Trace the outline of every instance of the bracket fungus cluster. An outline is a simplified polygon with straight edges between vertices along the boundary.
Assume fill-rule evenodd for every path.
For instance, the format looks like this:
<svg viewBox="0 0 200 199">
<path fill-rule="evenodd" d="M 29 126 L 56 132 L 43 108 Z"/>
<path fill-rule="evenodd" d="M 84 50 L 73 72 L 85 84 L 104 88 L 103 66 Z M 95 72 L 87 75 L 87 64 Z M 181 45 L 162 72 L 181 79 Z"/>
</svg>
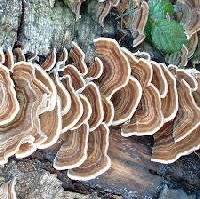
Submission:
<svg viewBox="0 0 200 199">
<path fill-rule="evenodd" d="M 59 147 L 53 165 L 58 170 L 68 169 L 68 175 L 71 179 L 82 180 L 92 179 L 108 170 L 111 166 L 111 160 L 107 153 L 109 145 L 109 132 L 113 125 L 121 129 L 121 135 L 127 137 L 134 135 L 153 135 L 155 140 L 153 148 L 152 160 L 164 163 L 171 163 L 183 155 L 188 154 L 200 147 L 199 135 L 200 121 L 200 73 L 195 70 L 182 70 L 173 65 L 167 65 L 151 61 L 149 54 L 133 53 L 125 48 L 121 48 L 115 40 L 107 38 L 99 38 L 94 41 L 96 49 L 96 56 L 91 64 L 85 63 L 85 54 L 75 42 L 69 53 L 65 48 L 59 57 L 54 50 L 42 64 L 34 63 L 34 59 L 26 60 L 21 49 L 9 50 L 1 53 L 0 78 L 0 94 L 1 98 L 0 121 L 0 164 L 6 164 L 9 157 L 15 155 L 17 159 L 29 156 L 37 149 L 46 149 L 59 142 Z"/>
</svg>

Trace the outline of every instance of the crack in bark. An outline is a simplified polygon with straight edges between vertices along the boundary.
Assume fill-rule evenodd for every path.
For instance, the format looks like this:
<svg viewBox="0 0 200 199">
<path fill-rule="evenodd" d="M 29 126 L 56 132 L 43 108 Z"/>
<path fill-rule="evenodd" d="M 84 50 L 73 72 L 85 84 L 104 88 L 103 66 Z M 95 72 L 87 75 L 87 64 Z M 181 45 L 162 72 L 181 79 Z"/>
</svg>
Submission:
<svg viewBox="0 0 200 199">
<path fill-rule="evenodd" d="M 25 0 L 21 0 L 21 15 L 19 21 L 19 25 L 17 31 L 17 40 L 14 45 L 14 48 L 21 47 L 22 49 L 23 45 L 24 31 L 24 26 L 25 26 L 24 22 L 25 18 L 25 4 L 26 4 Z"/>
</svg>

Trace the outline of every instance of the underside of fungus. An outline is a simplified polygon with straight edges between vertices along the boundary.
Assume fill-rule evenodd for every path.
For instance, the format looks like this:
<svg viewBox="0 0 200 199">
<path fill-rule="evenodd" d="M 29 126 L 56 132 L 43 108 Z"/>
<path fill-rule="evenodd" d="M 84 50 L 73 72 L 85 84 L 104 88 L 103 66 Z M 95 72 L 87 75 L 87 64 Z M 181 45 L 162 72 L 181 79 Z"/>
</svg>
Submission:
<svg viewBox="0 0 200 199">
<path fill-rule="evenodd" d="M 110 129 L 114 126 L 121 129 L 121 135 L 127 137 L 134 135 L 154 135 L 154 144 L 152 154 L 152 161 L 167 163 L 173 162 L 183 155 L 189 154 L 200 147 L 199 131 L 200 127 L 200 73 L 195 70 L 187 70 L 179 69 L 173 65 L 167 65 L 151 61 L 149 54 L 134 54 L 125 48 L 121 48 L 115 40 L 107 38 L 99 38 L 94 40 L 96 51 L 95 59 L 90 63 L 85 63 L 85 54 L 77 44 L 73 43 L 68 57 L 68 52 L 65 48 L 59 57 L 54 48 L 45 61 L 40 64 L 26 60 L 22 50 L 18 49 L 1 52 L 0 77 L 0 94 L 1 98 L 0 109 L 0 164 L 8 163 L 8 158 L 14 155 L 18 158 L 23 158 L 28 156 L 38 149 L 47 149 L 55 144 L 57 151 L 53 166 L 58 170 L 68 169 L 68 175 L 71 179 L 80 180 L 90 180 L 107 171 L 111 166 L 111 160 L 107 153 L 109 145 L 109 135 Z"/>
</svg>

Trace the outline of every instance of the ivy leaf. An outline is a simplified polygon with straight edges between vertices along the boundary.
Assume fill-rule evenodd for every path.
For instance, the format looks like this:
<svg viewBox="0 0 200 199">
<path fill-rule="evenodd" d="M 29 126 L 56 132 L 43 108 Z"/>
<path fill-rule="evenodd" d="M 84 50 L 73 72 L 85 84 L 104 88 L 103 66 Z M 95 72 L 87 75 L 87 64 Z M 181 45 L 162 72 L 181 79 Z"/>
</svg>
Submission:
<svg viewBox="0 0 200 199">
<path fill-rule="evenodd" d="M 186 44 L 187 43 L 187 39 L 183 26 L 174 20 L 169 21 L 169 20 L 164 19 L 159 21 L 158 21 L 156 25 L 152 27 L 152 31 L 151 34 L 152 38 L 152 42 L 155 46 L 157 48 L 161 51 L 169 54 L 177 52 L 181 50 L 182 46 Z"/>
<path fill-rule="evenodd" d="M 167 16 L 170 16 L 175 13 L 173 5 L 171 4 L 169 0 L 151 0 L 148 2 L 150 11 L 149 12 L 149 17 L 147 23 L 145 27 L 145 33 L 147 40 L 151 41 L 151 35 L 152 27 L 156 25 L 157 21 L 161 20 L 162 19 L 167 19 Z"/>
<path fill-rule="evenodd" d="M 150 43 L 152 39 L 151 35 L 153 23 L 150 17 L 149 17 L 145 27 L 144 33 L 145 33 L 146 38 Z"/>
<path fill-rule="evenodd" d="M 169 0 L 150 0 L 149 2 L 149 6 L 150 10 L 149 12 L 150 16 L 154 22 L 155 21 L 162 19 L 166 19 L 168 17 L 166 16 L 171 16 L 175 12 L 174 8 L 172 4 Z"/>
</svg>

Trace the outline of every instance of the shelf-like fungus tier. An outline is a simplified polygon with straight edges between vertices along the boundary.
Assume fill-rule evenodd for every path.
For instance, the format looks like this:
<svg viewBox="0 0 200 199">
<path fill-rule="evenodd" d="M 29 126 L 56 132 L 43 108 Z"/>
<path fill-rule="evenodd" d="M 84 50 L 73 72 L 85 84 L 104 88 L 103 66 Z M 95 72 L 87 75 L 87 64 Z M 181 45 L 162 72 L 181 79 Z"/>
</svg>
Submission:
<svg viewBox="0 0 200 199">
<path fill-rule="evenodd" d="M 111 166 L 111 160 L 108 155 L 109 137 L 110 128 L 114 126 L 121 129 L 121 135 L 127 137 L 134 135 L 140 136 L 149 135 L 154 135 L 154 144 L 152 152 L 152 160 L 163 163 L 169 163 L 173 162 L 183 155 L 189 154 L 200 147 L 199 135 L 200 123 L 200 73 L 195 70 L 182 70 L 173 65 L 168 66 L 152 61 L 147 53 L 133 53 L 125 48 L 121 48 L 115 40 L 107 38 L 99 38 L 94 41 L 96 48 L 96 56 L 92 63 L 86 64 L 85 59 L 85 54 L 77 44 L 73 43 L 69 55 L 66 49 L 58 56 L 55 49 L 40 66 L 33 59 L 26 60 L 22 50 L 16 48 L 13 53 L 9 48 L 5 53 L 1 52 L 0 79 L 0 94 L 1 98 L 0 109 L 0 164 L 6 164 L 9 157 L 14 155 L 18 158 L 23 158 L 32 154 L 35 150 L 48 148 L 56 144 L 57 153 L 53 165 L 58 170 L 68 169 L 68 176 L 73 179 L 80 180 L 87 180 L 92 179 L 108 170 Z"/>
</svg>

